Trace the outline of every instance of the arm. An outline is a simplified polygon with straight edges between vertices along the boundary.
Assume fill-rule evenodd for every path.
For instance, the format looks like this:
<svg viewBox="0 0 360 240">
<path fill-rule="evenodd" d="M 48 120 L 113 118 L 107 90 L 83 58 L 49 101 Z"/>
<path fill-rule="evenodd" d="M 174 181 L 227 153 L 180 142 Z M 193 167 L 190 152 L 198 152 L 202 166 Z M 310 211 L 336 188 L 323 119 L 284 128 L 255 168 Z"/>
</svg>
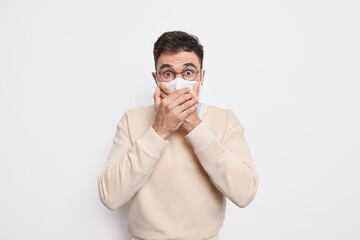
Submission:
<svg viewBox="0 0 360 240">
<path fill-rule="evenodd" d="M 118 122 L 116 133 L 113 139 L 113 145 L 109 154 L 105 165 L 99 174 L 97 182 L 98 182 L 98 189 L 101 201 L 108 209 L 112 210 L 116 209 L 131 199 L 136 192 L 141 188 L 146 181 L 162 152 L 169 142 L 160 137 L 151 126 L 146 133 L 132 144 L 130 138 L 128 124 L 128 115 L 125 113 L 119 123 Z"/>
<path fill-rule="evenodd" d="M 229 109 L 229 115 L 227 125 L 227 130 L 223 145 L 202 122 L 189 133 L 185 137 L 191 144 L 197 157 L 213 183 L 217 188 L 235 204 L 240 207 L 246 207 L 253 199 L 256 193 L 259 181 L 257 172 L 253 164 L 248 146 L 244 137 L 244 127 L 241 125 L 233 112 Z"/>
</svg>

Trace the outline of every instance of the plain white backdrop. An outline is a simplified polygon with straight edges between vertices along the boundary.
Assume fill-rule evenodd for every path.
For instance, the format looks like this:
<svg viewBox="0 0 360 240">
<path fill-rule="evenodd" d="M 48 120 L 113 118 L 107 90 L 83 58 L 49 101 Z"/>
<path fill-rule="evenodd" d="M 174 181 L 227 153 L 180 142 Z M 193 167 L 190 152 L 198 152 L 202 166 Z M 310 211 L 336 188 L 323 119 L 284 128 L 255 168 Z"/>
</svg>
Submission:
<svg viewBox="0 0 360 240">
<path fill-rule="evenodd" d="M 245 134 L 260 180 L 256 198 L 245 208 L 239 208 L 228 199 L 225 221 L 219 235 L 221 240 L 299 239 L 360 239 L 359 220 L 360 120 L 360 83 L 360 1 L 350 0 L 198 1 L 73 1 L 32 1 L 0 0 L 0 159 L 0 239 L 17 239 L 56 240 L 89 239 L 128 240 L 127 223 L 128 204 L 112 212 L 101 204 L 98 194 L 97 177 L 106 160 L 118 122 L 125 111 L 131 108 L 153 104 L 154 82 L 150 73 L 154 70 L 152 51 L 154 42 L 164 31 L 183 30 L 198 36 L 205 49 L 204 67 L 206 71 L 201 100 L 212 105 L 232 109 L 245 128 Z"/>
</svg>

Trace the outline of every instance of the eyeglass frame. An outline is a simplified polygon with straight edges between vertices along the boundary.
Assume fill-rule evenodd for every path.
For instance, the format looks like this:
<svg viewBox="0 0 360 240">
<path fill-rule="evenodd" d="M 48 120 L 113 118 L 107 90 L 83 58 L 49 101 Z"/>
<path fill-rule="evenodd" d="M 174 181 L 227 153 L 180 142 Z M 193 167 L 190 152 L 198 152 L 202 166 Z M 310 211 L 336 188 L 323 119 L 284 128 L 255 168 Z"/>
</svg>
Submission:
<svg viewBox="0 0 360 240">
<path fill-rule="evenodd" d="M 186 80 L 185 77 L 184 76 L 185 71 L 186 67 L 181 71 L 183 72 L 176 72 L 172 67 L 168 67 L 172 69 L 174 74 L 174 78 L 172 80 L 176 79 L 176 75 L 178 74 L 182 74 L 183 79 Z M 188 81 L 194 81 L 197 77 L 199 73 L 202 69 L 201 67 L 199 70 L 198 70 L 196 66 L 192 66 L 196 69 L 196 76 L 191 80 L 187 80 Z M 166 80 L 164 80 L 161 76 L 161 72 L 159 72 L 155 71 L 155 73 L 160 75 L 160 78 L 161 80 L 166 82 Z M 200 82 L 201 80 L 201 72 L 200 74 Z"/>
</svg>

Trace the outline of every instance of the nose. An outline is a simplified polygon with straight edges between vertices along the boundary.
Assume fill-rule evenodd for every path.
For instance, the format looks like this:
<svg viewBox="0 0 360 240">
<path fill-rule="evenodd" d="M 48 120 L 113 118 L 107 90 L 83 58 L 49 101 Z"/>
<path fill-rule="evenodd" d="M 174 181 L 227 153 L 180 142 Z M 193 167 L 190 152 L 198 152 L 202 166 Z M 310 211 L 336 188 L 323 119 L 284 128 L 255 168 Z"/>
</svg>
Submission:
<svg viewBox="0 0 360 240">
<path fill-rule="evenodd" d="M 180 75 L 180 78 L 183 78 L 181 71 L 180 73 L 175 73 L 175 78 L 174 79 L 178 78 L 177 77 L 177 75 Z"/>
</svg>

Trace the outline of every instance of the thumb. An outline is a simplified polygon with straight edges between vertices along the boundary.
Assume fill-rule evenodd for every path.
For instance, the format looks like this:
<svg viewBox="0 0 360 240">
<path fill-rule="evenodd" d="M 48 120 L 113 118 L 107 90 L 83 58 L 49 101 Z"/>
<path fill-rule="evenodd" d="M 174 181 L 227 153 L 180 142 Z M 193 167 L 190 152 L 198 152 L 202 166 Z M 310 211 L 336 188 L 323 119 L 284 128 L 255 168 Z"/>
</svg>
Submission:
<svg viewBox="0 0 360 240">
<path fill-rule="evenodd" d="M 154 94 L 154 102 L 156 109 L 157 107 L 161 102 L 161 98 L 160 97 L 161 95 L 159 86 L 157 86 Z"/>
<path fill-rule="evenodd" d="M 200 97 L 199 96 L 200 82 L 201 81 L 198 81 L 194 84 L 193 91 L 194 96 Z"/>
</svg>

